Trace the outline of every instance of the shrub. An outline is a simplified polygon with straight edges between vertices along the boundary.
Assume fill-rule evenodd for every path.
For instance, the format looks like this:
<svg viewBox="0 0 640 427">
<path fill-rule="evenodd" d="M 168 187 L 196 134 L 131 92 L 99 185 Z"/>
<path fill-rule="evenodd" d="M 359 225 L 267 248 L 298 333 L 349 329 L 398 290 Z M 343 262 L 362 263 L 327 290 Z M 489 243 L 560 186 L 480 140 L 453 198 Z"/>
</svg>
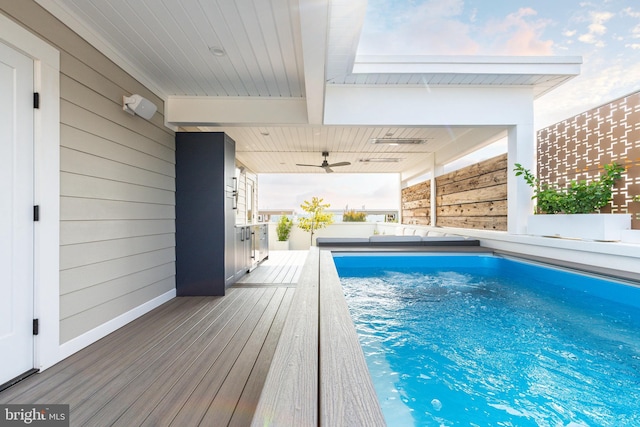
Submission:
<svg viewBox="0 0 640 427">
<path fill-rule="evenodd" d="M 289 240 L 290 235 L 293 224 L 293 220 L 289 219 L 286 215 L 282 215 L 279 220 L 276 227 L 276 232 L 278 237 L 278 241 L 285 241 Z"/>
<path fill-rule="evenodd" d="M 343 222 L 365 222 L 367 218 L 367 214 L 364 212 L 358 212 L 354 210 L 349 210 L 351 211 L 345 211 L 343 214 Z"/>
<path fill-rule="evenodd" d="M 626 168 L 616 163 L 604 165 L 604 174 L 590 183 L 584 181 L 572 181 L 567 188 L 562 189 L 547 184 L 543 184 L 528 170 L 524 168 L 519 164 L 515 164 L 516 176 L 522 176 L 526 183 L 534 189 L 534 194 L 532 198 L 537 199 L 537 212 L 550 214 L 559 213 L 572 214 L 581 213 L 592 213 L 605 206 L 612 200 L 612 188 L 616 181 L 621 177 Z"/>
</svg>

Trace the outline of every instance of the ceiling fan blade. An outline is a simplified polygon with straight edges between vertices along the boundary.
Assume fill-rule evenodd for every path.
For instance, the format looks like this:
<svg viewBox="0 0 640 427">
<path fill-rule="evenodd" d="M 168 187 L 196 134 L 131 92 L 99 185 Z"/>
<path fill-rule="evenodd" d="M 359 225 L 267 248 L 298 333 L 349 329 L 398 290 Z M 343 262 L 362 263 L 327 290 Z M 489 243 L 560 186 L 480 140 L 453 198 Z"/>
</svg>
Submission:
<svg viewBox="0 0 640 427">
<path fill-rule="evenodd" d="M 326 173 L 330 173 L 335 172 L 328 166 L 323 166 L 322 168 L 324 169 Z"/>
<path fill-rule="evenodd" d="M 323 167 L 318 165 L 302 164 L 296 164 L 296 166 L 302 166 L 317 167 Z"/>
<path fill-rule="evenodd" d="M 330 167 L 343 166 L 351 165 L 351 163 L 349 162 L 337 162 L 339 163 L 334 163 L 329 165 Z"/>
</svg>

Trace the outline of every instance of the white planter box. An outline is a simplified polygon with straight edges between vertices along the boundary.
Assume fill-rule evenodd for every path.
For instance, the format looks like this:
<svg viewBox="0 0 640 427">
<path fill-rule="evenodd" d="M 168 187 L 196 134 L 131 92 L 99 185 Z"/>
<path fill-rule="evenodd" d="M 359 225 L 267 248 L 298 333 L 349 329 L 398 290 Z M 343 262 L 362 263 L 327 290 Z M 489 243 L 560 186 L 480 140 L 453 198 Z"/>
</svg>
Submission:
<svg viewBox="0 0 640 427">
<path fill-rule="evenodd" d="M 622 231 L 631 229 L 631 214 L 542 214 L 528 216 L 528 224 L 527 228 L 528 234 L 552 237 L 577 238 L 587 240 L 612 241 L 621 241 Z"/>
<path fill-rule="evenodd" d="M 289 240 L 285 241 L 277 241 L 277 240 L 273 242 L 273 250 L 281 251 L 288 250 L 289 250 Z"/>
<path fill-rule="evenodd" d="M 622 235 L 621 239 L 623 242 L 630 243 L 640 243 L 640 230 L 625 230 L 621 233 Z"/>
</svg>

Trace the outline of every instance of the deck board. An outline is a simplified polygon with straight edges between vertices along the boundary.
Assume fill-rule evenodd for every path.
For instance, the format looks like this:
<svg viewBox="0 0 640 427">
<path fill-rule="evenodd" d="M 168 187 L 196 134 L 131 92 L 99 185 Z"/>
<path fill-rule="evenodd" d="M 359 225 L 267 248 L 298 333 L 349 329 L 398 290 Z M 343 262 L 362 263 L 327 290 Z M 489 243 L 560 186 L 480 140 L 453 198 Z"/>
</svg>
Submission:
<svg viewBox="0 0 640 427">
<path fill-rule="evenodd" d="M 298 280 L 307 255 L 309 251 L 303 250 L 295 250 L 291 251 L 271 251 L 267 259 L 260 264 L 259 268 L 246 275 L 238 281 L 238 285 L 255 284 L 295 284 Z"/>
<path fill-rule="evenodd" d="M 261 270 L 266 261 L 250 274 L 245 283 L 229 288 L 225 297 L 183 297 L 175 298 L 45 371 L 29 378 L 0 393 L 0 403 L 62 403 L 70 405 L 71 426 L 138 425 L 224 425 L 245 426 L 251 423 L 295 290 L 295 281 L 299 274 L 297 265 L 306 257 L 306 251 L 291 251 L 293 254 L 272 254 L 265 269 Z M 275 279 L 287 281 L 279 283 Z"/>
<path fill-rule="evenodd" d="M 242 427 L 250 425 L 258 403 L 265 381 L 267 377 L 276 348 L 289 310 L 287 309 L 280 309 L 274 320 L 254 365 L 250 375 L 239 399 L 228 427 Z M 287 289 L 287 292 L 282 302 L 283 307 L 289 308 L 293 299 L 294 289 Z"/>
<path fill-rule="evenodd" d="M 177 384 L 189 387 L 193 382 L 197 382 L 199 375 L 211 368 L 211 363 L 219 358 L 242 324 L 263 295 L 263 291 L 253 290 L 256 292 L 248 297 L 236 311 L 229 309 L 207 325 L 199 325 L 175 343 L 177 354 L 170 354 L 157 360 L 119 391 L 115 397 L 96 412 L 78 420 L 84 425 L 97 427 L 107 425 L 134 426 L 139 425 L 146 417 L 172 389 Z M 136 401 L 130 404 L 131 396 L 137 396 Z"/>
</svg>

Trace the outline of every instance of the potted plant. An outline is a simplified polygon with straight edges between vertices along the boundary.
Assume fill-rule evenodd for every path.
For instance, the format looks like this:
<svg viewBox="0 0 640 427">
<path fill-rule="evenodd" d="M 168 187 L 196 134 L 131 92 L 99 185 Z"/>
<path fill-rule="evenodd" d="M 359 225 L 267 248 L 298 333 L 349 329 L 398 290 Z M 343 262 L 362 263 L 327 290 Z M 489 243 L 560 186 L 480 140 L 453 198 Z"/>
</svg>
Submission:
<svg viewBox="0 0 640 427">
<path fill-rule="evenodd" d="M 291 231 L 293 225 L 293 221 L 285 215 L 282 215 L 279 219 L 276 228 L 277 240 L 274 245 L 274 250 L 289 250 L 289 239 Z"/>
<path fill-rule="evenodd" d="M 631 214 L 602 214 L 592 215 L 612 201 L 612 191 L 614 183 L 623 176 L 624 167 L 616 163 L 612 163 L 604 166 L 604 174 L 588 183 L 584 180 L 570 182 L 566 188 L 559 188 L 555 186 L 544 184 L 529 171 L 519 164 L 515 164 L 516 176 L 522 176 L 526 183 L 534 189 L 533 198 L 537 204 L 535 214 L 529 217 L 527 228 L 529 234 L 559 237 L 580 238 L 588 240 L 620 240 L 622 230 L 630 229 L 631 223 Z"/>
</svg>

